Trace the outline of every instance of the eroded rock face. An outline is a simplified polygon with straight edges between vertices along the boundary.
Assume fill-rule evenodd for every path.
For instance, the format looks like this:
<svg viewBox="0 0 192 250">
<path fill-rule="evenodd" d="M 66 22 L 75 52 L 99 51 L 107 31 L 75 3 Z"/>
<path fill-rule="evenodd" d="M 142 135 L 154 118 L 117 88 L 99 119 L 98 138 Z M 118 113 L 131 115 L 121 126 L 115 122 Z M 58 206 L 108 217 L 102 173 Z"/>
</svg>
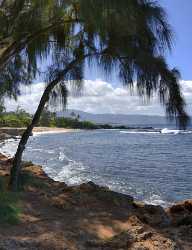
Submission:
<svg viewBox="0 0 192 250">
<path fill-rule="evenodd" d="M 165 211 L 161 206 L 145 205 L 144 205 L 143 209 L 143 213 L 141 210 L 141 213 L 144 219 L 149 225 L 161 227 L 166 227 L 170 225 L 171 223 L 171 221 L 169 217 Z"/>
<path fill-rule="evenodd" d="M 97 196 L 97 198 L 102 200 L 109 201 L 117 201 L 117 203 L 121 203 L 123 206 L 123 204 L 132 203 L 134 200 L 132 196 L 127 195 L 120 193 L 112 191 L 107 187 L 102 187 L 93 183 L 94 182 L 87 182 L 89 183 L 84 183 L 79 186 L 80 191 L 91 192 Z"/>
<path fill-rule="evenodd" d="M 23 174 L 29 174 L 32 178 L 22 193 L 22 204 L 23 208 L 22 223 L 6 229 L 0 225 L 0 249 L 5 250 L 51 249 L 52 250 L 62 249 L 71 250 L 192 250 L 192 201 L 190 200 L 176 204 L 167 210 L 159 206 L 148 205 L 141 202 L 137 202 L 130 196 L 111 191 L 106 187 L 101 187 L 91 182 L 85 183 L 79 186 L 67 186 L 66 184 L 53 181 L 45 174 L 40 166 L 36 166 L 29 162 L 23 162 Z M 11 165 L 11 161 L 7 161 L 6 157 L 0 154 L 0 176 L 4 177 L 4 173 L 10 174 L 7 170 Z"/>
<path fill-rule="evenodd" d="M 169 210 L 171 214 L 184 213 L 192 213 L 192 200 L 186 200 L 188 201 L 181 202 L 176 204 L 172 206 Z"/>
</svg>

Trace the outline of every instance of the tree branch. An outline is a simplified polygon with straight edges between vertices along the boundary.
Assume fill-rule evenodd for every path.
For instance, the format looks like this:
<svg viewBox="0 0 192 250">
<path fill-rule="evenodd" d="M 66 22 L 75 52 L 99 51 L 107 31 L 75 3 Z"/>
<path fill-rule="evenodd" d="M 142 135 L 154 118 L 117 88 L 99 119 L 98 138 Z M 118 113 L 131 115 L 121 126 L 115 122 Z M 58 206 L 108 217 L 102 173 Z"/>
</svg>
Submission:
<svg viewBox="0 0 192 250">
<path fill-rule="evenodd" d="M 60 25 L 68 23 L 77 22 L 77 20 L 75 19 L 71 19 L 67 20 L 61 20 L 42 29 L 27 36 L 21 40 L 19 41 L 14 41 L 2 54 L 0 58 L 0 70 L 4 69 L 3 68 L 14 55 L 19 52 L 23 50 L 26 46 L 26 45 L 30 44 L 33 40 L 37 38 L 41 35 L 49 31 L 54 29 Z"/>
</svg>

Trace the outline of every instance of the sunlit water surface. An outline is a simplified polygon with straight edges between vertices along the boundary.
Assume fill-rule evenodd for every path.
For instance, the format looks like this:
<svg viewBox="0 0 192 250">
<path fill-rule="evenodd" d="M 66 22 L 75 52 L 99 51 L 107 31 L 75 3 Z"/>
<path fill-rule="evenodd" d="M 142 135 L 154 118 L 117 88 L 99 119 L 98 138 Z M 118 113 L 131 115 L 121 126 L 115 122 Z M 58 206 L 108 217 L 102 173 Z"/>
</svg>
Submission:
<svg viewBox="0 0 192 250">
<path fill-rule="evenodd" d="M 175 201 L 192 198 L 192 136 L 191 132 L 182 134 L 172 133 L 140 132 L 131 132 L 115 130 L 116 131 L 106 130 L 98 131 L 84 131 L 54 134 L 44 134 L 31 137 L 24 155 L 25 160 L 30 160 L 38 164 L 43 165 L 45 172 L 52 178 L 56 180 L 65 182 L 71 185 L 89 181 L 92 181 L 98 184 L 107 186 L 116 191 L 132 195 L 137 199 L 150 203 L 166 206 Z M 12 139 L 1 145 L 1 152 L 13 154 L 16 148 L 18 142 Z"/>
</svg>

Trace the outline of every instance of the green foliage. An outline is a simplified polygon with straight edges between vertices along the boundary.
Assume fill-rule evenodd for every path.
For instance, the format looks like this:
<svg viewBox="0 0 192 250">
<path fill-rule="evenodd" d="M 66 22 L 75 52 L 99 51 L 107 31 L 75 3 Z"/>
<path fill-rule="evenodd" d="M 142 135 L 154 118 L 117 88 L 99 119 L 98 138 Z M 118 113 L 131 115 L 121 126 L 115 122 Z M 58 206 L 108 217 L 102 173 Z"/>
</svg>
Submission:
<svg viewBox="0 0 192 250">
<path fill-rule="evenodd" d="M 97 129 L 98 127 L 97 125 L 89 121 L 80 121 L 77 119 L 69 118 L 59 117 L 61 118 L 56 118 L 56 126 L 59 127 L 67 128 L 82 129 Z"/>
<path fill-rule="evenodd" d="M 0 84 L 6 86 L 4 92 L 11 96 L 19 94 L 19 88 L 20 82 L 25 83 L 30 83 L 32 79 L 39 75 L 48 82 L 55 80 L 69 66 L 72 61 L 78 62 L 72 65 L 68 71 L 56 85 L 54 89 L 50 89 L 50 97 L 54 102 L 66 105 L 68 82 L 73 83 L 76 90 L 80 91 L 81 83 L 84 75 L 85 57 L 88 60 L 90 67 L 98 66 L 108 75 L 115 71 L 123 83 L 132 89 L 135 81 L 139 93 L 141 97 L 150 98 L 155 91 L 158 94 L 160 102 L 165 106 L 166 112 L 170 119 L 176 118 L 182 127 L 186 126 L 188 119 L 185 109 L 185 103 L 182 97 L 178 81 L 178 75 L 175 70 L 171 70 L 166 63 L 164 56 L 164 52 L 170 49 L 172 44 L 172 34 L 170 26 L 167 20 L 167 16 L 164 10 L 156 1 L 150 0 L 107 0 L 103 1 L 97 0 L 58 0 L 54 1 L 46 0 L 19 0 L 15 1 L 3 1 L 0 5 L 0 23 L 2 24 L 0 28 Z M 41 73 L 38 69 L 38 62 L 48 66 L 46 74 Z"/>
<path fill-rule="evenodd" d="M 13 225 L 19 223 L 19 217 L 21 210 L 18 205 L 18 203 L 19 199 L 18 194 L 4 191 L 0 191 L 0 224 L 4 223 L 5 224 L 9 224 Z"/>
<path fill-rule="evenodd" d="M 26 112 L 23 110 L 19 108 L 15 111 L 17 112 L 13 112 L 5 113 L 1 114 L 0 125 L 0 127 L 24 127 L 28 126 L 31 122 L 31 115 Z"/>
<path fill-rule="evenodd" d="M 78 129 L 88 129 L 107 128 L 111 128 L 111 126 L 109 125 L 98 125 L 92 122 L 88 121 L 79 121 L 78 116 L 74 118 L 72 118 L 56 117 L 55 113 L 53 113 L 45 109 L 42 113 L 38 126 L 49 127 L 71 128 Z M 31 122 L 32 118 L 30 114 L 19 108 L 15 111 L 17 112 L 3 113 L 1 116 L 0 123 L 0 127 L 24 127 L 28 126 Z"/>
<path fill-rule="evenodd" d="M 0 116 L 5 110 L 5 108 L 3 104 L 3 102 L 0 98 Z"/>
<path fill-rule="evenodd" d="M 49 109 L 45 108 L 41 115 L 38 125 L 40 126 L 47 127 L 55 127 L 56 125 L 55 117 L 55 113 L 53 113 L 47 110 Z"/>
<path fill-rule="evenodd" d="M 6 184 L 5 181 L 5 177 L 1 176 L 0 177 L 0 192 L 4 191 L 5 189 Z"/>
<path fill-rule="evenodd" d="M 23 171 L 20 177 L 19 186 L 19 190 L 22 191 L 26 188 L 24 187 L 30 186 L 36 188 L 40 190 L 46 190 L 48 189 L 48 185 L 44 182 L 44 180 L 36 176 L 35 176 L 29 172 L 25 171 Z"/>
</svg>

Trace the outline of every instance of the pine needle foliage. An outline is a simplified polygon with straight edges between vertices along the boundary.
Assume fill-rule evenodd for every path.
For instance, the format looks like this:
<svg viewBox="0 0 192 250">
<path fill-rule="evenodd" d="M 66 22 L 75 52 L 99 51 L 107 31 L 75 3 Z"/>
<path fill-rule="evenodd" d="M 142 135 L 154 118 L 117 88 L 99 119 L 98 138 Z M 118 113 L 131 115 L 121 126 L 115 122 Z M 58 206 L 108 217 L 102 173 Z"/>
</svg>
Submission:
<svg viewBox="0 0 192 250">
<path fill-rule="evenodd" d="M 76 60 L 77 63 L 70 68 L 59 83 L 50 93 L 50 99 L 52 104 L 59 103 L 66 103 L 68 84 L 73 84 L 79 92 L 83 81 L 85 62 L 87 60 L 90 67 L 97 65 L 107 76 L 115 71 L 123 84 L 131 89 L 136 85 L 140 96 L 149 99 L 156 93 L 158 94 L 160 103 L 164 105 L 167 116 L 171 119 L 176 119 L 181 128 L 185 128 L 189 120 L 185 110 L 185 104 L 179 84 L 179 75 L 177 70 L 169 68 L 165 60 L 165 54 L 172 48 L 173 35 L 164 10 L 156 1 L 150 0 L 60 0 L 53 1 L 49 0 L 8 0 L 6 1 L 0 1 L 0 23 L 3 24 L 0 28 L 0 69 L 9 68 L 19 53 L 22 62 L 19 69 L 19 73 L 17 79 L 12 79 L 8 73 L 10 81 L 18 87 L 18 81 L 26 83 L 26 79 L 30 82 L 38 75 L 42 76 L 48 84 L 60 75 L 62 75 L 63 71 L 72 61 Z M 46 64 L 46 74 L 42 73 L 38 65 L 43 63 Z M 18 69 L 15 67 L 16 73 Z"/>
</svg>

